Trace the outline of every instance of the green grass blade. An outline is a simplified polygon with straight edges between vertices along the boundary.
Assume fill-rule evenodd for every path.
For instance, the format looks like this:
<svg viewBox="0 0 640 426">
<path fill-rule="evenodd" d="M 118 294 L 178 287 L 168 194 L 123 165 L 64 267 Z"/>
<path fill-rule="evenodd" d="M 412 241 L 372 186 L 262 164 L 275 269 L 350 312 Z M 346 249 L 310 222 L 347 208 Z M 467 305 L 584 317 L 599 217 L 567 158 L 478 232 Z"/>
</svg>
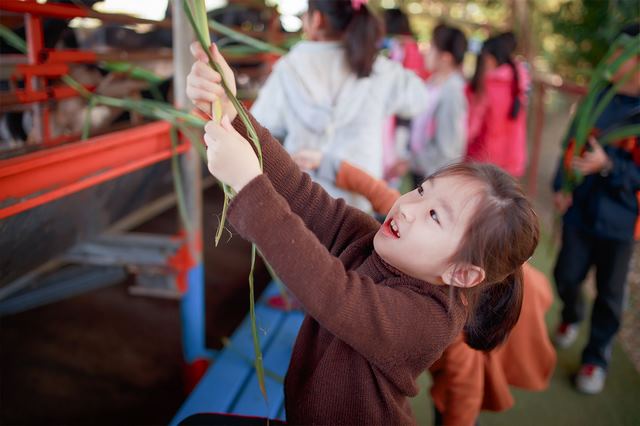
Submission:
<svg viewBox="0 0 640 426">
<path fill-rule="evenodd" d="M 134 79 L 147 82 L 151 85 L 157 85 L 163 82 L 162 78 L 151 71 L 128 62 L 120 61 L 108 61 L 101 64 L 102 67 L 107 71 L 125 74 Z"/>
<path fill-rule="evenodd" d="M 85 140 L 90 137 L 91 123 L 92 125 L 91 115 L 93 108 L 95 105 L 95 100 L 92 96 L 88 101 L 87 112 L 86 110 L 82 133 L 81 136 L 81 140 Z"/>
<path fill-rule="evenodd" d="M 252 367 L 254 367 L 253 359 L 247 356 L 240 350 L 234 346 L 231 342 L 229 338 L 223 337 L 221 340 L 226 350 L 229 350 L 235 354 L 241 359 L 245 362 Z M 284 385 L 284 377 L 265 367 L 264 368 L 264 372 L 267 377 L 269 377 L 279 383 Z"/>
<path fill-rule="evenodd" d="M 602 137 L 600 141 L 602 145 L 616 142 L 627 138 L 636 136 L 640 136 L 640 124 L 631 125 L 618 128 Z"/>
<path fill-rule="evenodd" d="M 628 72 L 616 83 L 608 89 L 607 93 L 603 96 L 595 107 L 587 122 L 587 125 L 589 129 L 593 128 L 598 119 L 604 110 L 609 104 L 622 86 L 627 83 L 632 76 L 640 70 L 640 64 Z"/>
<path fill-rule="evenodd" d="M 27 49 L 26 42 L 22 38 L 17 35 L 10 29 L 4 25 L 0 24 L 0 38 L 4 39 L 6 43 L 22 53 L 27 53 Z"/>
<path fill-rule="evenodd" d="M 208 23 L 209 28 L 216 32 L 226 36 L 236 41 L 247 45 L 261 52 L 271 52 L 282 56 L 288 52 L 286 50 L 263 41 L 241 33 L 214 20 L 209 20 Z"/>
<path fill-rule="evenodd" d="M 179 215 L 185 229 L 190 232 L 193 229 L 187 211 L 186 204 L 179 163 L 179 154 L 177 153 L 178 141 L 178 132 L 176 126 L 172 126 L 170 130 L 170 135 L 173 154 L 171 158 L 171 162 L 174 186 L 174 187 Z"/>
<path fill-rule="evenodd" d="M 259 385 L 261 391 L 265 400 L 268 404 L 268 399 L 265 386 L 263 360 L 262 357 L 256 323 L 255 308 L 254 281 L 254 273 L 257 247 L 252 243 L 251 256 L 251 265 L 249 277 L 250 297 L 250 313 L 252 334 L 254 346 L 255 364 Z"/>
<path fill-rule="evenodd" d="M 217 247 L 224 231 L 226 222 L 226 218 L 228 209 L 229 201 L 229 196 L 226 195 L 227 189 L 225 184 L 222 184 L 225 195 L 223 203 L 223 206 L 218 227 L 215 236 L 215 246 Z"/>
</svg>

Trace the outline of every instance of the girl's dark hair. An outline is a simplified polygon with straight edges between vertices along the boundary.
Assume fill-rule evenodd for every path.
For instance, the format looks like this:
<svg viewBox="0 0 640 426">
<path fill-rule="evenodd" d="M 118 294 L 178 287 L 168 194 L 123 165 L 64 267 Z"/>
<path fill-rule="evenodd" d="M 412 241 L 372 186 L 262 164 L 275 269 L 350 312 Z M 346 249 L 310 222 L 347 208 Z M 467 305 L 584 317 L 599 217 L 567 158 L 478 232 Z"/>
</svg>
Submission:
<svg viewBox="0 0 640 426">
<path fill-rule="evenodd" d="M 391 9 L 386 9 L 383 16 L 385 29 L 388 35 L 398 35 L 413 36 L 413 33 L 411 29 L 409 20 L 407 16 L 401 9 L 397 8 Z"/>
<path fill-rule="evenodd" d="M 474 349 L 486 351 L 493 349 L 504 341 L 519 318 L 523 296 L 523 285 L 522 266 L 532 255 L 538 243 L 539 235 L 538 219 L 530 203 L 513 177 L 501 169 L 491 164 L 469 163 L 461 163 L 446 167 L 435 173 L 432 177 L 452 176 L 461 176 L 482 185 L 476 210 L 456 252 L 451 258 L 451 262 L 474 265 L 483 268 L 485 272 L 485 278 L 480 284 L 472 288 L 462 289 L 469 303 L 470 313 L 464 328 L 466 343 Z"/>
<path fill-rule="evenodd" d="M 341 37 L 345 50 L 346 57 L 351 70 L 360 78 L 369 76 L 372 71 L 373 65 L 378 54 L 377 44 L 383 34 L 381 22 L 370 11 L 366 5 L 361 5 L 358 11 L 354 9 L 350 0 L 309 0 L 308 12 L 312 12 L 317 10 L 323 14 L 327 20 L 329 29 L 329 36 L 336 37 Z"/>
<path fill-rule="evenodd" d="M 513 120 L 517 117 L 521 107 L 519 74 L 515 63 L 512 57 L 516 47 L 516 41 L 512 32 L 506 32 L 490 38 L 484 43 L 479 57 L 477 62 L 476 69 L 470 84 L 471 90 L 475 93 L 481 93 L 484 91 L 485 61 L 487 55 L 493 56 L 496 60 L 498 66 L 507 64 L 511 67 L 513 75 L 512 86 L 512 106 L 509 113 L 509 117 Z"/>
<path fill-rule="evenodd" d="M 467 40 L 462 31 L 457 28 L 443 24 L 440 24 L 435 27 L 432 40 L 435 47 L 441 52 L 446 52 L 451 54 L 456 65 L 462 65 L 467 48 Z"/>
</svg>

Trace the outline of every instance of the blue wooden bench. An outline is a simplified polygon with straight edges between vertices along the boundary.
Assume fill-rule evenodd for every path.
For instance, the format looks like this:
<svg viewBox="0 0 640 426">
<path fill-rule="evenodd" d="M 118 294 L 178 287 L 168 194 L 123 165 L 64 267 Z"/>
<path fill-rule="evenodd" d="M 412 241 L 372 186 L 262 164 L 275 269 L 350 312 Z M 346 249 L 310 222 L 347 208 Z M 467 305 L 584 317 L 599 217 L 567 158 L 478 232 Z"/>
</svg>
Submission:
<svg viewBox="0 0 640 426">
<path fill-rule="evenodd" d="M 249 316 L 248 315 L 230 339 L 230 345 L 218 353 L 214 361 L 196 387 L 180 408 L 169 425 L 176 425 L 190 415 L 198 413 L 229 413 L 285 420 L 283 384 L 272 375 L 284 377 L 289 364 L 293 345 L 304 316 L 300 311 L 286 312 L 269 307 L 266 303 L 268 298 L 280 292 L 273 281 L 265 290 L 256 304 L 256 315 L 264 366 L 268 372 L 265 376 L 265 384 L 268 397 L 267 405 L 259 389 L 256 373 L 251 362 L 254 358 L 254 354 Z"/>
</svg>

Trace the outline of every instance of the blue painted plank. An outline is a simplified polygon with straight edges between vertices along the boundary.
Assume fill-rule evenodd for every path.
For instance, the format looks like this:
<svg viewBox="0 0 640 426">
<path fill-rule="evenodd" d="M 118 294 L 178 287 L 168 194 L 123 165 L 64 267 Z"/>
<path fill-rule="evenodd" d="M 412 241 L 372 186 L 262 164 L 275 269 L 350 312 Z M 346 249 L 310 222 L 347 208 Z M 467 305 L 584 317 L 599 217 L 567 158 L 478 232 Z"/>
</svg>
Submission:
<svg viewBox="0 0 640 426">
<path fill-rule="evenodd" d="M 254 371 L 233 407 L 231 413 L 274 418 L 278 418 L 284 402 L 283 384 L 269 376 L 265 377 L 265 385 L 270 405 L 267 407 L 259 388 L 257 377 Z M 305 315 L 298 311 L 286 314 L 275 337 L 263 354 L 265 368 L 284 378 L 286 373 L 297 334 Z"/>
<path fill-rule="evenodd" d="M 242 323 L 230 340 L 234 350 L 224 349 L 220 354 L 182 406 L 170 424 L 175 426 L 181 420 L 194 413 L 207 412 L 227 412 L 246 382 L 254 367 L 245 359 L 235 352 L 239 351 L 246 358 L 253 359 L 254 355 L 249 316 Z M 260 330 L 264 330 L 265 334 L 261 333 L 260 340 L 262 350 L 272 340 L 275 334 L 275 327 L 281 320 L 284 315 L 280 312 L 269 308 L 263 305 L 256 305 L 256 312 L 257 322 Z"/>
</svg>

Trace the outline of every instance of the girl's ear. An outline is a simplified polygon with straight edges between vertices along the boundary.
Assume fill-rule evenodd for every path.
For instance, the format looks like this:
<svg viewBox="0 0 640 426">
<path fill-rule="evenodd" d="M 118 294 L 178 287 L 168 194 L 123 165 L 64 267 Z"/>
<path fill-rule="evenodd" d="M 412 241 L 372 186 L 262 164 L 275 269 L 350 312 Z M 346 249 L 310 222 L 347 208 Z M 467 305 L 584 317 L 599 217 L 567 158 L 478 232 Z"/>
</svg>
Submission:
<svg viewBox="0 0 640 426">
<path fill-rule="evenodd" d="M 485 272 L 483 268 L 469 264 L 451 264 L 442 276 L 442 279 L 445 284 L 463 288 L 471 288 L 481 283 L 485 278 Z"/>
<path fill-rule="evenodd" d="M 313 40 L 317 39 L 324 27 L 324 21 L 325 19 L 322 13 L 318 10 L 314 10 L 309 17 L 309 28 L 312 41 Z"/>
</svg>

